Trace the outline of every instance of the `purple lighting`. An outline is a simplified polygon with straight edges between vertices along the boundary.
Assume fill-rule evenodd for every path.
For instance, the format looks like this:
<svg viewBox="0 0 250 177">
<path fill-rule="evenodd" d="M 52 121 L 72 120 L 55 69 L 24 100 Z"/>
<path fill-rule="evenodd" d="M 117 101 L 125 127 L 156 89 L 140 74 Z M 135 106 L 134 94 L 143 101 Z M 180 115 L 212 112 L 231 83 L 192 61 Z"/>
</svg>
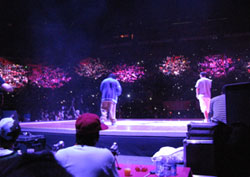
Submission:
<svg viewBox="0 0 250 177">
<path fill-rule="evenodd" d="M 58 68 L 52 68 L 47 66 L 39 65 L 29 65 L 30 67 L 31 73 L 29 76 L 30 83 L 39 87 L 50 88 L 52 88 L 53 89 L 62 87 L 63 85 L 71 80 L 71 77 L 68 77 L 68 74 L 61 69 L 57 67 Z"/>
<path fill-rule="evenodd" d="M 76 66 L 75 71 L 79 76 L 83 76 L 85 77 L 97 79 L 109 72 L 105 67 L 100 61 L 100 59 L 90 58 L 91 57 L 81 60 L 77 67 Z"/>
<path fill-rule="evenodd" d="M 16 64 L 14 64 L 3 58 L 0 58 L 0 76 L 4 79 L 6 83 L 10 84 L 15 88 L 19 88 L 23 87 L 28 83 L 27 72 L 26 68 L 23 67 L 23 66 Z"/>
<path fill-rule="evenodd" d="M 118 77 L 116 78 L 122 82 L 127 82 L 132 83 L 139 79 L 141 79 L 144 75 L 145 74 L 144 71 L 144 67 L 136 66 L 135 65 L 127 66 L 125 63 L 124 65 L 120 65 L 116 66 L 114 70 L 115 70 L 114 74 Z"/>
<path fill-rule="evenodd" d="M 234 70 L 235 68 L 233 65 L 233 59 L 228 57 L 224 55 L 212 55 L 208 56 L 205 56 L 204 61 L 203 63 L 199 63 L 200 69 L 202 71 L 204 71 L 217 78 L 224 76 L 225 76 L 230 72 Z"/>
<path fill-rule="evenodd" d="M 173 57 L 167 56 L 167 57 L 163 59 L 162 64 L 160 64 L 159 69 L 164 75 L 172 75 L 177 76 L 179 75 L 188 69 L 189 69 L 189 63 L 188 59 L 181 55 L 179 56 L 171 56 Z"/>
</svg>

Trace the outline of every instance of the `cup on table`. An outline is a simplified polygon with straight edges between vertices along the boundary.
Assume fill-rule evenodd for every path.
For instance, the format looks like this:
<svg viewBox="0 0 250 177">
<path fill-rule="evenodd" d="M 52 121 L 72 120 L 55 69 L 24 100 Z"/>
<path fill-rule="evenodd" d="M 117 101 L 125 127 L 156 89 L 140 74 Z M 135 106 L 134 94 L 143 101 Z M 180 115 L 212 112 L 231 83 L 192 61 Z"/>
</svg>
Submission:
<svg viewBox="0 0 250 177">
<path fill-rule="evenodd" d="M 131 169 L 129 168 L 125 168 L 124 171 L 125 176 L 131 176 Z"/>
</svg>

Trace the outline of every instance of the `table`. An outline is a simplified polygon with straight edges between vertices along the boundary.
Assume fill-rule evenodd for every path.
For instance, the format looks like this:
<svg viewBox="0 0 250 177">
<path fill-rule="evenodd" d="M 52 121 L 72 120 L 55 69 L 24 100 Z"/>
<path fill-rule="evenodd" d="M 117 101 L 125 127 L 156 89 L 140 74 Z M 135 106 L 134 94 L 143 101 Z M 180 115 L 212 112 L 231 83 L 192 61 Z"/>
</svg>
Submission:
<svg viewBox="0 0 250 177">
<path fill-rule="evenodd" d="M 131 177 L 146 177 L 144 176 L 152 177 L 156 177 L 158 176 L 154 174 L 150 174 L 150 170 L 151 171 L 155 170 L 155 166 L 153 165 L 146 165 L 128 164 L 119 164 L 119 168 L 120 166 L 121 168 L 118 172 L 120 176 L 121 177 L 127 177 L 129 176 L 125 176 L 124 169 L 126 168 L 130 168 L 131 170 Z M 174 177 L 192 177 L 192 175 L 191 168 L 187 167 L 177 167 L 177 175 Z M 146 172 L 142 172 L 141 168 L 146 168 L 147 170 Z M 136 167 L 140 169 L 140 171 L 136 171 Z"/>
</svg>

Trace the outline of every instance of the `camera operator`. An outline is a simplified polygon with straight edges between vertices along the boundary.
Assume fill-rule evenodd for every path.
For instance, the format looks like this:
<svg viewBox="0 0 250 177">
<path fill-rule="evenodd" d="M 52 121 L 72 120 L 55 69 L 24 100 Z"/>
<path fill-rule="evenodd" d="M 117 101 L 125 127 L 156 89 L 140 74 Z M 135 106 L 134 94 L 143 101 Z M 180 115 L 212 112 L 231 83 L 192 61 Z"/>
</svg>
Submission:
<svg viewBox="0 0 250 177">
<path fill-rule="evenodd" d="M 19 125 L 18 121 L 17 121 L 12 118 L 3 118 L 0 122 L 0 165 L 2 162 L 3 164 L 5 160 L 13 158 L 17 156 L 19 155 L 13 150 L 13 148 L 15 143 L 21 131 L 20 125 Z"/>
<path fill-rule="evenodd" d="M 101 124 L 99 118 L 96 114 L 88 113 L 80 115 L 76 121 L 75 125 L 76 129 L 76 144 L 70 147 L 57 151 L 55 155 L 56 158 L 62 166 L 66 168 L 73 176 L 78 177 L 86 177 L 84 176 L 92 177 L 115 177 L 119 176 L 115 164 L 115 158 L 111 151 L 105 148 L 94 147 L 97 142 L 98 142 L 99 138 L 99 131 L 104 130 L 108 128 L 105 124 Z"/>
</svg>

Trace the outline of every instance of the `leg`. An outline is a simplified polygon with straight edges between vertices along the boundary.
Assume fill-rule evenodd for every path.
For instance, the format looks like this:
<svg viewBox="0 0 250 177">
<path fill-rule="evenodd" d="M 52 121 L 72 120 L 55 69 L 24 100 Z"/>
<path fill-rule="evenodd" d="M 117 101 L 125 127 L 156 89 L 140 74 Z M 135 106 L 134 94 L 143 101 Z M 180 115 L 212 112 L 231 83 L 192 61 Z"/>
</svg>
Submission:
<svg viewBox="0 0 250 177">
<path fill-rule="evenodd" d="M 198 96 L 198 97 L 200 105 L 200 109 L 203 114 L 205 119 L 204 118 L 204 122 L 207 122 L 208 120 L 208 113 L 206 113 L 206 105 L 205 98 L 201 95 Z"/>
<path fill-rule="evenodd" d="M 112 102 L 111 101 L 110 107 L 109 116 L 112 124 L 115 124 L 117 120 L 116 119 L 116 103 Z"/>
<path fill-rule="evenodd" d="M 208 117 L 208 112 L 206 111 L 204 111 L 204 116 L 205 118 L 204 122 L 209 122 Z"/>
<path fill-rule="evenodd" d="M 210 106 L 210 98 L 205 97 L 201 96 L 199 98 L 201 111 L 203 114 L 205 119 L 204 122 L 209 122 L 208 118 L 210 117 L 208 117 Z"/>
<path fill-rule="evenodd" d="M 209 116 L 210 104 L 210 100 L 212 99 L 208 98 L 204 98 L 205 108 L 204 112 L 205 122 L 209 122 Z"/>
<path fill-rule="evenodd" d="M 100 111 L 101 109 L 101 114 L 100 121 L 103 122 L 107 120 L 108 108 L 108 103 L 104 101 L 101 103 L 101 107 Z"/>
</svg>

